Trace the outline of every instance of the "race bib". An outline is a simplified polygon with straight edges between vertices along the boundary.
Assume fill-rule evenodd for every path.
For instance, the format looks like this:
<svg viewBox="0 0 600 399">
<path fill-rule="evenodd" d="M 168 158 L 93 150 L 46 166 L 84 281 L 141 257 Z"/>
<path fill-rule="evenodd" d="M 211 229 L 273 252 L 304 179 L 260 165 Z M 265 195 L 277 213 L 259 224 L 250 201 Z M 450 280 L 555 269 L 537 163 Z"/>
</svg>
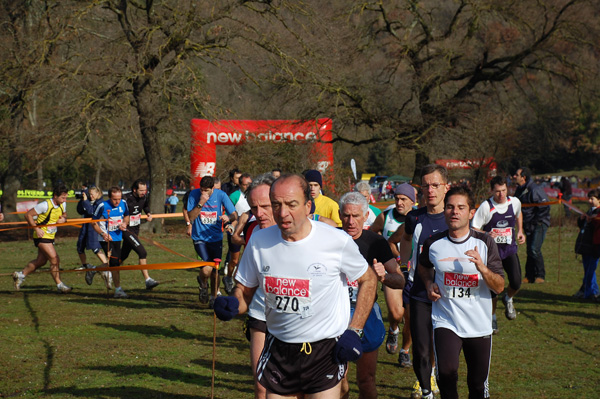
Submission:
<svg viewBox="0 0 600 399">
<path fill-rule="evenodd" d="M 355 281 L 351 282 L 347 279 L 348 289 L 350 301 L 354 305 L 357 301 L 357 297 L 359 289 L 358 282 L 359 281 Z"/>
<path fill-rule="evenodd" d="M 141 221 L 141 214 L 136 214 L 138 215 L 131 215 L 129 225 L 132 226 L 136 226 L 140 225 Z"/>
<path fill-rule="evenodd" d="M 111 232 L 119 230 L 122 222 L 122 217 L 118 216 L 120 217 L 110 217 L 108 220 L 108 231 Z"/>
<path fill-rule="evenodd" d="M 279 313 L 287 313 L 298 314 L 303 318 L 312 316 L 310 290 L 310 279 L 287 278 L 271 276 L 265 276 L 264 281 L 265 299 L 267 306 Z"/>
<path fill-rule="evenodd" d="M 492 228 L 494 229 L 490 230 L 498 236 L 494 237 L 494 241 L 498 244 L 512 244 L 513 230 L 510 226 L 506 228 Z"/>
<path fill-rule="evenodd" d="M 55 234 L 57 231 L 57 227 L 55 226 L 48 226 L 46 229 L 46 233 L 51 234 Z"/>
<path fill-rule="evenodd" d="M 446 298 L 455 299 L 470 299 L 479 297 L 479 274 L 467 274 L 444 272 L 444 290 Z"/>
<path fill-rule="evenodd" d="M 216 224 L 217 222 L 217 211 L 201 211 L 200 215 L 201 223 L 204 224 Z"/>
</svg>

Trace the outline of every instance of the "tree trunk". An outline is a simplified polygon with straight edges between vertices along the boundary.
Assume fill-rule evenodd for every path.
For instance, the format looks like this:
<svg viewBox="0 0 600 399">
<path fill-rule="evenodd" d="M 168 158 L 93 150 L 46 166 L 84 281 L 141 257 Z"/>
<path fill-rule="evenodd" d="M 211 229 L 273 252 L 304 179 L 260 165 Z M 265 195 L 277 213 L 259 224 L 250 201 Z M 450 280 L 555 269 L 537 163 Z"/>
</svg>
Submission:
<svg viewBox="0 0 600 399">
<path fill-rule="evenodd" d="M 164 203 L 166 199 L 166 167 L 162 153 L 158 126 L 162 112 L 159 110 L 160 105 L 154 103 L 153 99 L 159 97 L 152 90 L 149 78 L 143 77 L 136 80 L 133 85 L 133 94 L 135 99 L 139 125 L 142 138 L 142 142 L 147 161 L 150 178 L 149 196 L 151 213 L 156 214 L 164 213 Z M 151 222 L 146 224 L 144 230 L 150 230 L 154 233 L 161 233 L 164 221 L 163 219 L 156 219 Z"/>
<path fill-rule="evenodd" d="M 17 193 L 20 188 L 20 182 L 22 174 L 22 161 L 20 156 L 18 156 L 16 151 L 9 150 L 8 167 L 2 183 L 3 192 L 2 197 L 2 211 L 5 215 L 5 221 L 18 221 L 19 219 L 18 215 L 14 214 L 9 214 L 17 211 L 16 205 L 17 203 Z"/>
<path fill-rule="evenodd" d="M 102 164 L 100 158 L 98 158 L 98 160 L 96 164 L 95 179 L 95 186 L 98 187 L 100 186 L 101 165 Z"/>
</svg>

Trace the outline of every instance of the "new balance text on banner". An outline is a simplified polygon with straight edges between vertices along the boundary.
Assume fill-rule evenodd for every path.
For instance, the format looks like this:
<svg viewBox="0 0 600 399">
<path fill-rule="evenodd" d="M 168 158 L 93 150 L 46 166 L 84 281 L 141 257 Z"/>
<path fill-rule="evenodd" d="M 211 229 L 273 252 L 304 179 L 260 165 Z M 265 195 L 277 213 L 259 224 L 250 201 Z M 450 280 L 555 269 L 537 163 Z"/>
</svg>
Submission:
<svg viewBox="0 0 600 399">
<path fill-rule="evenodd" d="M 251 141 L 280 142 L 313 141 L 312 155 L 317 168 L 323 173 L 333 164 L 332 135 L 331 131 L 332 121 L 328 118 L 308 121 L 280 120 L 224 120 L 212 121 L 201 119 L 191 119 L 192 136 L 191 161 L 192 185 L 197 188 L 203 176 L 215 174 L 216 164 L 216 145 L 237 145 Z"/>
</svg>

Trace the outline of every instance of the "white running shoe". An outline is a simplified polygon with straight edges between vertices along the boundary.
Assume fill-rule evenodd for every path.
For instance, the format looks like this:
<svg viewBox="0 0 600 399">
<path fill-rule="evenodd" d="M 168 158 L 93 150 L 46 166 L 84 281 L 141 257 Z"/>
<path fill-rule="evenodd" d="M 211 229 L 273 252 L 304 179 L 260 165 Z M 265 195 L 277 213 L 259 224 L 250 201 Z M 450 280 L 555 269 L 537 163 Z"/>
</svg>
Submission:
<svg viewBox="0 0 600 399">
<path fill-rule="evenodd" d="M 17 271 L 12 274 L 12 276 L 15 290 L 19 291 L 22 284 L 23 284 L 25 279 L 25 275 L 21 272 Z"/>
<path fill-rule="evenodd" d="M 72 288 L 69 287 L 62 282 L 57 285 L 57 289 L 59 293 L 68 293 L 72 291 Z"/>
<path fill-rule="evenodd" d="M 128 298 L 128 296 L 121 287 L 117 287 L 115 290 L 114 294 L 114 298 L 125 299 L 123 298 Z"/>
<path fill-rule="evenodd" d="M 113 285 L 113 281 L 111 272 L 107 271 L 104 271 L 100 273 L 100 274 L 103 279 L 107 289 L 112 289 Z"/>
<path fill-rule="evenodd" d="M 505 306 L 505 315 L 508 320 L 512 320 L 516 319 L 517 315 L 512 299 L 510 301 L 507 295 L 505 294 L 502 299 L 503 302 Z"/>
</svg>

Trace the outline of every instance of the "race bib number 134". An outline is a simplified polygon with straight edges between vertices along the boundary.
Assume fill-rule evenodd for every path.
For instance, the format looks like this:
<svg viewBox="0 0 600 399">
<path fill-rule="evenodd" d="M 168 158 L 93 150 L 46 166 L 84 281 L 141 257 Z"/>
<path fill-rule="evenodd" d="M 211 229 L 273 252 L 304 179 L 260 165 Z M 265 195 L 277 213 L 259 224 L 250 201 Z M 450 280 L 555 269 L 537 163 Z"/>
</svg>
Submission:
<svg viewBox="0 0 600 399">
<path fill-rule="evenodd" d="M 471 299 L 479 296 L 479 274 L 467 274 L 444 272 L 444 288 L 446 297 L 452 299 Z"/>
</svg>

